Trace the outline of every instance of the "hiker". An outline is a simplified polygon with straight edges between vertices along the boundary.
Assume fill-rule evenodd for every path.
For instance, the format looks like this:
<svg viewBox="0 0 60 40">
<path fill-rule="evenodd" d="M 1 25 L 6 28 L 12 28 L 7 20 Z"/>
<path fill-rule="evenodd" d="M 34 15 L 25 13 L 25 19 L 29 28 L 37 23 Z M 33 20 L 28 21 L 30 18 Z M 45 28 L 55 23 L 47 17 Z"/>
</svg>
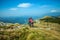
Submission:
<svg viewBox="0 0 60 40">
<path fill-rule="evenodd" d="M 32 18 L 29 18 L 29 26 L 32 27 L 33 27 L 33 25 L 34 23 Z"/>
</svg>

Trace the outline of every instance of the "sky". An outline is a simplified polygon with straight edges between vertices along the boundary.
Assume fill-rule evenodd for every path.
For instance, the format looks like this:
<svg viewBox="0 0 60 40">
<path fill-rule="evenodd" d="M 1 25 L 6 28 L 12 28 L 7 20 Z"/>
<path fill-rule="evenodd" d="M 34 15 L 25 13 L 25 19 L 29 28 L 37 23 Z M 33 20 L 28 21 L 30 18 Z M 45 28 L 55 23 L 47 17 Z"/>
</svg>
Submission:
<svg viewBox="0 0 60 40">
<path fill-rule="evenodd" d="M 60 0 L 0 0 L 0 17 L 4 17 L 15 16 L 33 16 L 40 15 L 48 13 L 56 12 L 60 12 Z"/>
</svg>

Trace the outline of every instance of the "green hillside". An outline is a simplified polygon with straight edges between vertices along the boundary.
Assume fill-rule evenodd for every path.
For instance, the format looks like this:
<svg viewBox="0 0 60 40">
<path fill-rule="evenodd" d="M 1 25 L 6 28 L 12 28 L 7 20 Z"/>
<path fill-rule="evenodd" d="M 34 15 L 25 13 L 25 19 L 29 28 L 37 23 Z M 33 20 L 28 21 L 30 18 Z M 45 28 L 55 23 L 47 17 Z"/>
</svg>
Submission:
<svg viewBox="0 0 60 40">
<path fill-rule="evenodd" d="M 46 22 L 58 23 L 60 24 L 60 16 L 56 17 L 52 16 L 46 16 L 43 18 L 39 20 L 42 20 Z"/>
</svg>

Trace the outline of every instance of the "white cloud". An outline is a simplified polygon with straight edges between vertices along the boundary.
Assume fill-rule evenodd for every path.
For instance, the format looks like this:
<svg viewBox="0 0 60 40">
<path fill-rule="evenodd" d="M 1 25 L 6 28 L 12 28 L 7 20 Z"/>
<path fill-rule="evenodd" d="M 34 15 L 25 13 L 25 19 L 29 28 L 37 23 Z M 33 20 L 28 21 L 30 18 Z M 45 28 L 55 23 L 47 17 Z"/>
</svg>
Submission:
<svg viewBox="0 0 60 40">
<path fill-rule="evenodd" d="M 51 12 L 57 12 L 57 10 L 51 10 Z"/>
<path fill-rule="evenodd" d="M 29 3 L 22 3 L 18 5 L 17 4 L 17 8 L 11 8 L 8 10 L 14 10 L 14 11 L 18 9 L 20 7 L 27 8 L 25 7 L 29 7 L 33 4 Z"/>
<path fill-rule="evenodd" d="M 24 7 L 29 7 L 33 4 L 29 3 L 22 3 L 20 4 L 16 7 L 21 7 L 26 8 Z"/>
<path fill-rule="evenodd" d="M 17 10 L 17 8 L 11 8 L 8 10 Z"/>
</svg>

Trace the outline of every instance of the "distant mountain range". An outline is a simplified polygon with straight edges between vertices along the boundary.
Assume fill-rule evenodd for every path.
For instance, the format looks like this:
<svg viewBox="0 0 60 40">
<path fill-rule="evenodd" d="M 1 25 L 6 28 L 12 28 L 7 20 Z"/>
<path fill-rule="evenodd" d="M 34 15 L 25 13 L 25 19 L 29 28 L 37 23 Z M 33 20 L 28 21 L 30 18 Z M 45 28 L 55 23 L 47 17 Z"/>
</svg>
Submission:
<svg viewBox="0 0 60 40">
<path fill-rule="evenodd" d="M 54 17 L 59 16 L 60 16 L 60 13 L 58 12 L 54 13 L 48 13 L 41 15 L 32 16 L 28 16 L 16 17 L 0 17 L 0 21 L 4 22 L 13 23 L 18 23 L 23 24 L 28 22 L 28 18 L 31 17 L 34 19 L 43 18 L 45 16 L 56 16 Z"/>
</svg>

